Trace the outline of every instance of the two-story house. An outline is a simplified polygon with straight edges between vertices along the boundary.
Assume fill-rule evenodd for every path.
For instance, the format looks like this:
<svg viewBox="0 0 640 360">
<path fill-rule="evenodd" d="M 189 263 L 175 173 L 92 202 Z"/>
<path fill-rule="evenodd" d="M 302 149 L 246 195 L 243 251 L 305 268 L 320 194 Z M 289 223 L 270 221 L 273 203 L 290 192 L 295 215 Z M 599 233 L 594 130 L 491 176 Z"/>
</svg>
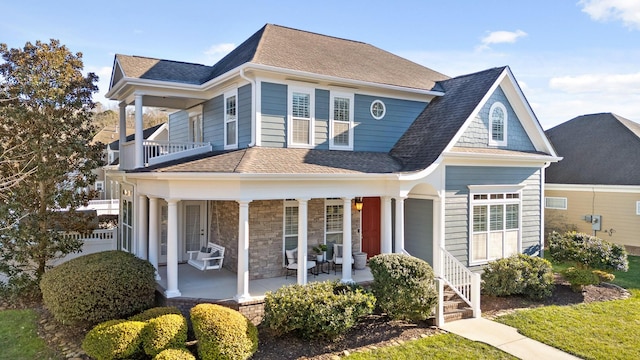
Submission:
<svg viewBox="0 0 640 360">
<path fill-rule="evenodd" d="M 285 250 L 297 248 L 299 258 L 306 258 L 312 245 L 343 243 L 345 259 L 361 249 L 370 256 L 380 253 L 405 252 L 428 261 L 439 276 L 460 289 L 469 285 L 468 275 L 491 260 L 517 253 L 539 254 L 543 245 L 543 198 L 544 168 L 558 159 L 508 66 L 452 78 L 368 44 L 267 24 L 213 66 L 116 54 L 108 98 L 119 101 L 122 123 L 127 104 L 136 106 L 136 136 L 132 142 L 120 141 L 120 168 L 109 176 L 121 179 L 121 249 L 149 259 L 155 266 L 163 262 L 167 268 L 166 297 L 181 297 L 177 263 L 187 260 L 187 251 L 199 249 L 210 241 L 226 247 L 224 267 L 237 273 L 237 302 L 251 299 L 249 280 L 284 276 Z M 172 108 L 167 142 L 150 144 L 143 142 L 141 111 L 144 106 Z M 299 262 L 298 283 L 307 283 L 305 264 Z M 341 280 L 352 281 L 352 270 L 345 265 Z M 365 203 L 361 214 L 353 206 L 356 199 Z"/>
</svg>

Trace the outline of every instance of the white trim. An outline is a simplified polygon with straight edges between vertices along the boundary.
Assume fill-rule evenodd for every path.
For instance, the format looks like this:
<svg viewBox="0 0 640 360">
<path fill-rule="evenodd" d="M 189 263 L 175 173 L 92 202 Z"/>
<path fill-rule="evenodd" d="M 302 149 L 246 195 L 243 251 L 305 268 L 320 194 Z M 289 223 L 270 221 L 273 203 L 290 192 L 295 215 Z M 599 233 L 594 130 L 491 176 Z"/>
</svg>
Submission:
<svg viewBox="0 0 640 360">
<path fill-rule="evenodd" d="M 96 182 L 95 180 L 94 187 L 95 191 L 101 192 L 105 192 L 105 182 L 102 180 L 97 180 Z"/>
<path fill-rule="evenodd" d="M 636 201 L 636 215 L 640 215 L 640 201 Z"/>
<path fill-rule="evenodd" d="M 225 150 L 238 148 L 238 138 L 239 118 L 238 114 L 239 112 L 238 89 L 234 88 L 233 90 L 228 91 L 224 93 L 223 98 L 223 114 L 224 118 L 223 133 L 223 141 Z M 227 100 L 233 97 L 235 98 L 235 118 L 230 121 L 227 113 Z M 235 122 L 235 136 L 233 144 L 228 144 L 227 132 L 227 128 L 228 124 L 234 122 Z"/>
<path fill-rule="evenodd" d="M 194 142 L 202 142 L 203 138 L 203 105 L 198 105 L 191 108 L 187 109 L 188 115 L 188 137 L 189 141 Z M 198 126 L 197 130 L 195 126 Z"/>
<path fill-rule="evenodd" d="M 373 118 L 377 120 L 379 120 L 383 119 L 386 114 L 386 106 L 382 100 L 378 99 L 377 99 L 373 101 L 372 102 L 370 106 L 370 113 Z M 381 104 L 382 108 L 382 113 L 379 115 L 375 115 L 374 112 L 374 105 L 376 104 Z"/>
<path fill-rule="evenodd" d="M 315 138 L 315 89 L 311 87 L 288 86 L 287 95 L 287 147 L 296 148 L 314 148 Z M 293 93 L 309 94 L 309 143 L 306 144 L 293 142 Z"/>
<path fill-rule="evenodd" d="M 488 116 L 488 129 L 489 133 L 488 144 L 495 146 L 507 146 L 508 132 L 508 113 L 505 106 L 501 102 L 497 101 L 491 105 Z M 493 121 L 494 123 L 493 113 L 496 109 L 500 109 L 503 113 L 504 117 L 503 122 L 502 140 L 494 140 L 493 137 L 494 133 L 493 128 Z"/>
<path fill-rule="evenodd" d="M 545 190 L 556 191 L 565 191 L 588 192 L 598 191 L 601 192 L 624 193 L 640 193 L 640 186 L 636 185 L 610 185 L 568 184 L 557 184 L 545 183 Z"/>
<path fill-rule="evenodd" d="M 329 146 L 330 150 L 353 150 L 354 146 L 354 99 L 355 97 L 353 93 L 347 93 L 334 91 L 330 91 L 329 125 Z M 334 137 L 335 139 L 334 131 L 335 123 L 334 125 L 335 105 L 335 98 L 341 98 L 348 99 L 349 103 L 349 109 L 348 132 L 349 144 L 346 146 L 334 144 Z M 344 123 L 344 121 L 340 121 L 338 122 Z"/>
<path fill-rule="evenodd" d="M 544 199 L 544 208 L 549 209 L 563 210 L 567 210 L 567 205 L 568 201 L 566 197 L 559 197 L 545 196 Z M 562 201 L 562 205 L 558 206 L 551 206 L 548 204 L 548 200 L 551 201 L 555 200 L 559 200 Z"/>
<path fill-rule="evenodd" d="M 254 82 L 255 92 L 255 111 L 252 111 L 252 116 L 254 117 L 255 133 L 255 146 L 262 146 L 262 86 L 263 80 L 257 77 Z"/>
<path fill-rule="evenodd" d="M 514 193 L 519 192 L 524 189 L 525 185 L 517 185 L 468 185 L 468 189 L 473 193 Z"/>
</svg>

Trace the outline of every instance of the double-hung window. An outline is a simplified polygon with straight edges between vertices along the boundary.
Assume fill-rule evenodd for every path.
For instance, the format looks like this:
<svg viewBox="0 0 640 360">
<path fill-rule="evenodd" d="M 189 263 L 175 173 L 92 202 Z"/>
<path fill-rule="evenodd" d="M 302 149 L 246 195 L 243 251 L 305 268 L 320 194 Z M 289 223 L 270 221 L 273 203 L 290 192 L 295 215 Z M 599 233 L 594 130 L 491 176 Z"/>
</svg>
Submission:
<svg viewBox="0 0 640 360">
<path fill-rule="evenodd" d="M 134 240 L 133 237 L 133 222 L 134 216 L 133 195 L 133 191 L 129 189 L 122 189 L 121 205 L 121 209 L 122 213 L 121 218 L 121 229 L 120 246 L 120 250 L 127 252 L 133 253 Z"/>
<path fill-rule="evenodd" d="M 203 123 L 202 106 L 197 106 L 189 110 L 189 142 L 203 142 Z"/>
<path fill-rule="evenodd" d="M 353 150 L 353 145 L 354 102 L 354 98 L 353 94 L 338 93 L 331 92 L 330 109 L 330 134 L 330 148 L 334 149 Z"/>
<path fill-rule="evenodd" d="M 328 247 L 327 255 L 330 259 L 333 255 L 333 244 L 343 244 L 343 228 L 344 214 L 343 201 L 340 199 L 327 199 L 325 202 L 325 243 Z"/>
<path fill-rule="evenodd" d="M 224 112 L 225 116 L 224 121 L 224 149 L 234 149 L 238 148 L 238 129 L 237 106 L 237 88 L 224 94 Z"/>
<path fill-rule="evenodd" d="M 298 215 L 299 211 L 298 202 L 294 200 L 285 200 L 284 204 L 283 235 L 283 253 L 287 250 L 291 250 L 297 247 L 298 237 Z"/>
<path fill-rule="evenodd" d="M 288 145 L 292 147 L 312 147 L 314 142 L 314 110 L 315 104 L 314 89 L 310 88 L 289 87 L 288 94 L 288 112 L 289 116 L 288 127 Z"/>
<path fill-rule="evenodd" d="M 489 137 L 489 145 L 502 146 L 507 146 L 507 124 L 508 116 L 507 111 L 504 105 L 500 102 L 494 102 L 490 108 L 489 113 L 489 128 L 490 132 Z"/>
<path fill-rule="evenodd" d="M 508 191 L 501 192 L 495 191 L 488 192 L 471 190 L 471 211 L 470 264 L 477 264 L 506 257 L 520 252 L 521 220 L 521 192 L 508 189 Z"/>
</svg>

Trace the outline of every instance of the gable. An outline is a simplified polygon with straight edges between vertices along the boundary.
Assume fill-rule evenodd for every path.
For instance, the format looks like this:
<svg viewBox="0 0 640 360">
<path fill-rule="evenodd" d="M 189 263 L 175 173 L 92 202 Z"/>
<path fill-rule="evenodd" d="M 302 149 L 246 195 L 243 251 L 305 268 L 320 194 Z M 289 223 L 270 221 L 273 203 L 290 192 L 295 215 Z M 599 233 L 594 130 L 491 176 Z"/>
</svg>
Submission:
<svg viewBox="0 0 640 360">
<path fill-rule="evenodd" d="M 116 59 L 112 75 L 112 77 L 110 85 L 110 89 L 121 80 L 124 76 L 124 74 L 120 65 Z"/>
<path fill-rule="evenodd" d="M 503 90 L 499 85 L 490 96 L 487 101 L 469 124 L 467 128 L 454 146 L 458 147 L 487 148 L 497 148 L 521 151 L 535 151 L 535 148 L 520 121 Z M 490 108 L 497 102 L 503 104 L 507 111 L 507 145 L 503 146 L 489 145 L 489 137 L 490 133 L 489 128 L 489 115 Z"/>
</svg>

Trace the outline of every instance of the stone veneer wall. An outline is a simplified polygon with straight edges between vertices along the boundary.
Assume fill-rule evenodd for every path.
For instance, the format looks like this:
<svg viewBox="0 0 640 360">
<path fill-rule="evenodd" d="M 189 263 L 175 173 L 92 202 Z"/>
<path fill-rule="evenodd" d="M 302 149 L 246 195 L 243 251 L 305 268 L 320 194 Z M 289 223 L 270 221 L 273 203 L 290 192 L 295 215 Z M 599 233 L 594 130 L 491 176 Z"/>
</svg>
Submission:
<svg viewBox="0 0 640 360">
<path fill-rule="evenodd" d="M 285 276 L 283 242 L 283 232 L 284 200 L 260 200 L 249 203 L 249 273 L 250 279 L 257 279 Z M 238 255 L 237 248 L 239 205 L 235 201 L 209 201 L 210 223 L 210 240 L 225 247 L 225 254 L 224 267 L 236 273 Z M 324 199 L 311 199 L 308 203 L 308 254 L 313 255 L 312 247 L 324 242 L 324 227 L 325 222 Z M 352 208 L 352 245 L 353 252 L 360 251 L 360 237 L 359 233 L 360 215 L 356 210 Z"/>
</svg>

